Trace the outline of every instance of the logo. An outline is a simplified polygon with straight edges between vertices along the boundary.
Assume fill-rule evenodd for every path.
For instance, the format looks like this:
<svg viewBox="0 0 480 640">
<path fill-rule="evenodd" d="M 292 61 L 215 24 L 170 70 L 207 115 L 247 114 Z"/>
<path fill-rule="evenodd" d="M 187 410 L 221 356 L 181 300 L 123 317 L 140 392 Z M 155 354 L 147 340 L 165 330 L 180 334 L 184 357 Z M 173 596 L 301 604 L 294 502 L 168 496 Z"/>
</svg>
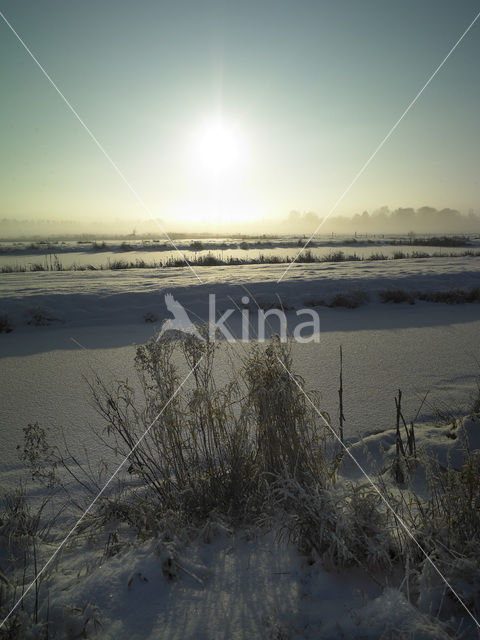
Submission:
<svg viewBox="0 0 480 640">
<path fill-rule="evenodd" d="M 182 305 L 182 304 L 175 299 L 172 294 L 165 294 L 164 298 L 166 307 L 174 317 L 172 318 L 167 318 L 163 323 L 157 338 L 157 341 L 166 331 L 174 330 L 193 335 L 199 339 L 204 340 L 198 331 L 195 325 L 190 319 L 187 312 Z"/>
<path fill-rule="evenodd" d="M 290 335 L 295 341 L 300 343 L 319 342 L 320 336 L 320 319 L 318 314 L 314 309 L 308 308 L 299 309 L 288 316 L 284 309 L 270 305 L 265 309 L 255 305 L 256 314 L 251 312 L 250 298 L 246 296 L 241 297 L 241 302 L 245 307 L 228 308 L 218 317 L 216 302 L 216 294 L 209 294 L 208 301 L 208 336 L 210 341 L 214 341 L 220 336 L 229 342 L 241 341 L 246 342 L 251 339 L 261 342 L 265 342 L 267 326 L 270 334 L 277 333 L 282 343 L 286 342 L 289 335 L 288 320 L 295 325 Z M 166 307 L 173 317 L 163 321 L 160 331 L 157 337 L 157 342 L 167 331 L 176 331 L 192 335 L 201 340 L 205 340 L 181 303 L 170 294 L 165 294 L 164 298 Z M 233 334 L 232 324 L 241 337 L 237 339 Z M 301 322 L 297 322 L 301 316 L 308 316 L 308 320 Z"/>
</svg>

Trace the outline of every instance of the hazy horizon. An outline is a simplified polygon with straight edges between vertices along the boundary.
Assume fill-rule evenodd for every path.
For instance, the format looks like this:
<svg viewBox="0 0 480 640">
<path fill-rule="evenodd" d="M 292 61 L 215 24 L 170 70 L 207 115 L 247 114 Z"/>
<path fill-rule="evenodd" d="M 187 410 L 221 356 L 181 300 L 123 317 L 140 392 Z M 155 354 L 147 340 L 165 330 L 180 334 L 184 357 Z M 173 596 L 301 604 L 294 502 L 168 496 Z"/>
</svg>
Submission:
<svg viewBox="0 0 480 640">
<path fill-rule="evenodd" d="M 449 208 L 437 209 L 427 206 L 416 209 L 408 207 L 392 209 L 385 206 L 372 212 L 364 211 L 353 216 L 330 216 L 323 225 L 323 217 L 314 212 L 301 212 L 293 209 L 287 216 L 273 220 L 260 219 L 243 225 L 233 224 L 211 226 L 190 224 L 167 227 L 162 220 L 143 219 L 119 220 L 111 222 L 100 222 L 91 220 L 47 219 L 26 219 L 20 220 L 9 218 L 0 219 L 1 230 L 0 237 L 5 239 L 19 237 L 77 235 L 112 235 L 131 236 L 154 235 L 168 241 L 168 234 L 239 235 L 259 234 L 276 235 L 296 235 L 313 234 L 322 223 L 319 234 L 397 234 L 420 233 L 438 235 L 445 234 L 480 233 L 480 214 L 472 211 L 465 213 Z"/>
</svg>

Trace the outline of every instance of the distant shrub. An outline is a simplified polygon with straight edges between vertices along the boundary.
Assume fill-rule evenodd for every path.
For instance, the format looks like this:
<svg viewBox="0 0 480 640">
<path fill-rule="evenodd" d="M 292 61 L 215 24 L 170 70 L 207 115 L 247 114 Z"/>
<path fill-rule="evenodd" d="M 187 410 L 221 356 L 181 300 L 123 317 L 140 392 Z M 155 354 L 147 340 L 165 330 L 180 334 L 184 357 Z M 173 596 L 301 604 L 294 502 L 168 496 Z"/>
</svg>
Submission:
<svg viewBox="0 0 480 640">
<path fill-rule="evenodd" d="M 343 307 L 351 309 L 356 308 L 365 304 L 369 301 L 369 296 L 365 291 L 361 290 L 358 290 L 349 292 L 345 293 L 337 294 L 328 302 L 328 307 L 332 308 L 337 307 Z"/>
<path fill-rule="evenodd" d="M 121 259 L 117 259 L 115 260 L 109 260 L 107 264 L 107 268 L 114 270 L 128 269 L 129 263 L 125 260 Z"/>
<path fill-rule="evenodd" d="M 7 265 L 3 265 L 2 266 L 0 270 L 1 273 L 11 273 L 26 272 L 27 270 L 26 266 L 17 264 L 13 265 Z"/>
<path fill-rule="evenodd" d="M 243 241 L 239 244 L 239 248 L 243 250 L 248 250 L 250 245 L 247 242 Z"/>
<path fill-rule="evenodd" d="M 246 263 L 246 261 L 240 258 L 232 256 L 229 256 L 224 260 L 224 264 L 231 265 L 247 264 Z"/>
<path fill-rule="evenodd" d="M 393 255 L 393 259 L 403 259 L 407 257 L 405 253 L 402 251 L 395 251 Z"/>
<path fill-rule="evenodd" d="M 258 258 L 258 262 L 260 263 L 273 264 L 278 264 L 283 263 L 286 261 L 280 256 L 270 255 L 260 254 Z M 303 261 L 301 257 L 299 257 L 299 262 L 303 262 Z"/>
<path fill-rule="evenodd" d="M 27 320 L 27 324 L 37 326 L 49 326 L 52 322 L 60 320 L 52 316 L 46 311 L 39 307 L 33 307 L 28 311 L 29 319 Z"/>
<path fill-rule="evenodd" d="M 189 249 L 194 252 L 202 251 L 204 248 L 204 246 L 202 242 L 200 241 L 193 241 L 190 245 Z"/>
<path fill-rule="evenodd" d="M 122 242 L 120 245 L 120 250 L 125 251 L 132 251 L 133 249 L 133 247 L 127 243 L 126 242 Z"/>
<path fill-rule="evenodd" d="M 443 236 L 441 237 L 434 237 L 423 239 L 414 239 L 411 244 L 417 245 L 430 246 L 459 247 L 462 246 L 467 246 L 471 244 L 467 237 L 459 236 Z"/>
<path fill-rule="evenodd" d="M 442 291 L 408 292 L 404 290 L 396 289 L 382 291 L 379 295 L 382 303 L 400 303 L 407 302 L 414 305 L 416 299 L 427 302 L 453 304 L 460 304 L 471 303 L 480 301 L 480 287 L 473 287 L 466 290 L 457 289 Z"/>
<path fill-rule="evenodd" d="M 224 262 L 210 253 L 206 256 L 200 256 L 195 262 L 196 265 L 203 266 L 217 266 L 224 263 Z"/>
<path fill-rule="evenodd" d="M 301 253 L 298 257 L 297 262 L 303 263 L 307 263 L 318 262 L 318 258 L 315 257 L 312 252 L 311 249 L 307 249 Z M 290 261 L 287 256 L 287 262 L 289 262 Z"/>
<path fill-rule="evenodd" d="M 419 293 L 417 297 L 421 300 L 430 302 L 452 304 L 462 304 L 480 301 L 480 288 L 475 287 L 468 290 L 464 290 L 456 289 L 447 291 L 427 292 Z"/>
<path fill-rule="evenodd" d="M 50 253 L 45 256 L 45 271 L 63 271 L 63 266 L 61 262 L 56 254 L 50 254 Z"/>
<path fill-rule="evenodd" d="M 467 291 L 466 294 L 466 301 L 470 303 L 471 302 L 473 302 L 480 301 L 480 287 L 473 287 Z"/>
<path fill-rule="evenodd" d="M 324 299 L 311 299 L 306 301 L 305 305 L 310 307 L 321 306 L 325 306 L 330 308 L 341 307 L 352 309 L 366 304 L 369 300 L 369 296 L 367 292 L 363 290 L 356 290 L 348 292 L 335 294 L 328 302 Z"/>
<path fill-rule="evenodd" d="M 8 314 L 0 314 L 0 333 L 8 333 L 12 332 L 13 328 L 12 324 L 11 324 L 7 315 Z"/>
<path fill-rule="evenodd" d="M 471 408 L 472 412 L 478 416 L 480 416 L 480 381 L 479 383 L 478 381 L 476 390 L 472 398 L 472 404 Z"/>
<path fill-rule="evenodd" d="M 463 291 L 457 290 L 449 290 L 451 291 L 429 292 L 422 292 L 418 294 L 418 298 L 423 301 L 439 303 L 456 304 L 460 304 L 465 302 L 465 296 Z"/>
<path fill-rule="evenodd" d="M 344 262 L 345 260 L 345 255 L 343 251 L 339 250 L 339 251 L 329 253 L 324 256 L 323 255 L 322 261 L 327 262 Z"/>
<path fill-rule="evenodd" d="M 176 267 L 181 268 L 186 266 L 185 261 L 184 259 L 177 257 L 169 257 L 165 262 L 165 267 Z"/>
<path fill-rule="evenodd" d="M 105 242 L 99 242 L 94 241 L 91 246 L 92 250 L 98 251 L 102 251 L 107 249 L 107 246 Z"/>
<path fill-rule="evenodd" d="M 407 302 L 414 305 L 415 298 L 412 294 L 404 290 L 398 289 L 391 289 L 389 290 L 381 291 L 379 295 L 382 303 L 400 303 Z"/>
</svg>

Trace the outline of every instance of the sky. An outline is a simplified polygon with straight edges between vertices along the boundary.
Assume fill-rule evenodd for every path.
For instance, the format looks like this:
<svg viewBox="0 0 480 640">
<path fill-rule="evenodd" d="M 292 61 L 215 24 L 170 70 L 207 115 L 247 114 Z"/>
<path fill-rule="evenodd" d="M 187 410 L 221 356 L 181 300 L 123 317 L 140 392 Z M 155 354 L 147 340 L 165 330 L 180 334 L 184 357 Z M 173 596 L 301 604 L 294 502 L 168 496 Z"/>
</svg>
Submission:
<svg viewBox="0 0 480 640">
<path fill-rule="evenodd" d="M 0 9 L 102 145 L 146 206 L 141 205 L 1 19 L 0 24 L 0 218 L 68 219 L 117 224 L 123 220 L 161 218 L 167 228 L 235 225 L 243 230 L 254 219 L 281 220 L 292 210 L 327 213 L 480 9 L 478 2 L 433 0 L 230 1 L 74 0 L 0 0 Z M 449 207 L 480 212 L 480 91 L 478 61 L 480 57 L 480 18 L 337 208 L 335 214 L 348 215 L 381 207 Z"/>
</svg>

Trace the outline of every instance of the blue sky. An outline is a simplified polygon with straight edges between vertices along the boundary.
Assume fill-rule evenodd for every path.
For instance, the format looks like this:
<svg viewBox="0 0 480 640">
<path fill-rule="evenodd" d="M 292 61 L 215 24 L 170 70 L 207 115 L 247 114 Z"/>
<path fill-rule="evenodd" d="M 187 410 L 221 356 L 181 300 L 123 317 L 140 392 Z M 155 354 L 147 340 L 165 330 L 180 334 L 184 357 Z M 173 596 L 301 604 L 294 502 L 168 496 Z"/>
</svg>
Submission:
<svg viewBox="0 0 480 640">
<path fill-rule="evenodd" d="M 151 209 L 172 228 L 177 224 L 212 220 L 236 222 L 257 218 L 284 218 L 291 209 L 327 212 L 380 141 L 480 9 L 479 3 L 426 1 L 236 2 L 126 2 L 122 0 L 17 2 L 4 0 L 0 5 L 3 12 Z M 6 26 L 0 20 L 0 76 L 2 84 L 0 131 L 0 217 L 111 220 L 143 217 L 145 213 Z M 480 164 L 479 87 L 480 19 L 338 208 L 338 213 L 349 214 L 386 205 L 419 207 L 425 205 L 480 211 L 478 172 Z M 206 123 L 221 116 L 221 120 L 234 127 L 245 153 L 244 163 L 216 182 L 196 171 L 191 142 Z"/>
</svg>

